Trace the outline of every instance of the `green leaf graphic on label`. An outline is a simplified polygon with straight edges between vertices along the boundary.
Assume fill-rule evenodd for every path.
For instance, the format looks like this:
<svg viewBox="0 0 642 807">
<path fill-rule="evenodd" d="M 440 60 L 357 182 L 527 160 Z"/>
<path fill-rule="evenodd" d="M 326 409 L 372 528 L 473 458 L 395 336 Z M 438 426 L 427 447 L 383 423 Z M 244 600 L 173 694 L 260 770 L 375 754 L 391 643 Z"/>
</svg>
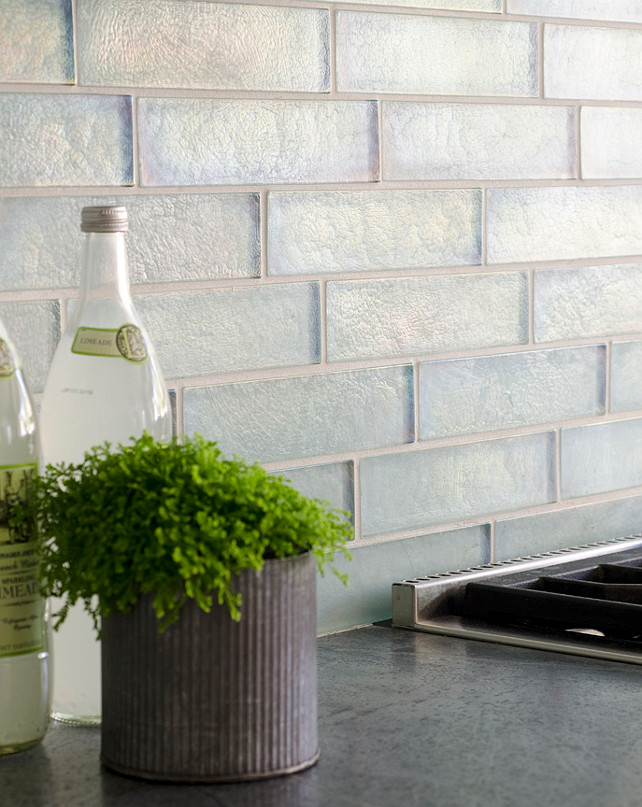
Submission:
<svg viewBox="0 0 642 807">
<path fill-rule="evenodd" d="M 27 499 L 30 494 L 37 465 L 32 463 L 23 465 L 0 466 L 0 657 L 13 656 L 40 650 L 43 646 L 43 627 L 44 601 L 39 592 L 38 571 L 39 562 L 34 524 L 24 524 L 19 528 L 12 527 L 10 520 L 16 506 Z"/>
<path fill-rule="evenodd" d="M 16 369 L 13 361 L 12 352 L 8 343 L 6 340 L 0 338 L 0 378 L 8 378 L 12 377 Z"/>
<path fill-rule="evenodd" d="M 123 358 L 131 362 L 138 363 L 145 361 L 148 354 L 145 339 L 139 327 L 128 323 L 117 329 L 107 329 L 83 327 L 78 328 L 71 350 L 74 354 L 93 356 Z"/>
</svg>

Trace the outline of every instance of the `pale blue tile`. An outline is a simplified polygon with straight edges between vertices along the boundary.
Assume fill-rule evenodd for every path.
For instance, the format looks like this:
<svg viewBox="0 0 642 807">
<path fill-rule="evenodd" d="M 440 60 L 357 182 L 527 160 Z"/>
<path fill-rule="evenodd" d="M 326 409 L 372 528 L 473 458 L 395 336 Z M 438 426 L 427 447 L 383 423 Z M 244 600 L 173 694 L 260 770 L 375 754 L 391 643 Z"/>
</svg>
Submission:
<svg viewBox="0 0 642 807">
<path fill-rule="evenodd" d="M 279 470 L 274 472 L 291 482 L 292 486 L 308 497 L 328 502 L 334 508 L 349 513 L 352 521 L 354 514 L 354 462 L 339 462 Z"/>
<path fill-rule="evenodd" d="M 639 57 L 642 46 L 642 31 L 634 29 L 572 26 L 574 25 L 544 25 L 544 96 L 550 98 L 586 99 L 642 101 L 642 62 Z"/>
<path fill-rule="evenodd" d="M 133 184 L 132 139 L 132 102 L 129 96 L 37 94 L 0 94 L 0 187 L 38 186 L 110 185 L 117 186 Z"/>
<path fill-rule="evenodd" d="M 320 362 L 319 284 L 311 283 L 272 284 L 260 287 L 231 288 L 218 290 L 136 296 L 135 303 L 152 339 L 165 376 L 177 378 L 235 371 L 312 364 Z"/>
<path fill-rule="evenodd" d="M 513 272 L 482 275 L 458 275 L 423 278 L 403 278 L 367 281 L 342 281 L 327 283 L 327 348 L 329 361 L 412 355 L 521 344 L 528 342 L 528 282 L 525 273 Z"/>
<path fill-rule="evenodd" d="M 374 535 L 481 517 L 493 513 L 553 502 L 556 495 L 555 435 L 551 432 L 372 457 L 361 460 L 362 531 L 364 535 Z"/>
<path fill-rule="evenodd" d="M 382 106 L 382 138 L 384 179 L 393 180 L 486 179 L 515 179 L 570 178 L 575 175 L 575 111 L 569 107 L 554 107 L 514 105 L 384 102 Z"/>
<path fill-rule="evenodd" d="M 642 126 L 642 109 L 626 108 L 584 106 L 581 111 L 582 177 L 588 179 L 601 178 L 614 179 L 642 177 L 642 155 L 640 147 L 640 130 Z"/>
<path fill-rule="evenodd" d="M 561 477 L 563 498 L 578 497 L 642 485 L 642 418 L 580 427 L 563 429 L 561 435 Z"/>
<path fill-rule="evenodd" d="M 259 199 L 257 194 L 195 194 L 125 195 L 113 194 L 108 196 L 74 197 L 0 197 L 0 240 L 3 257 L 3 271 L 0 277 L 0 290 L 78 287 L 82 255 L 82 235 L 80 231 L 80 211 L 84 205 L 113 203 L 126 205 L 129 216 L 129 232 L 126 243 L 132 284 L 251 277 L 260 276 L 260 240 Z"/>
<path fill-rule="evenodd" d="M 642 23 L 642 6 L 639 0 L 592 0 L 507 0 L 507 13 L 574 19 Z"/>
<path fill-rule="evenodd" d="M 419 386 L 420 439 L 426 440 L 453 435 L 487 431 L 602 414 L 605 408 L 606 346 L 583 347 L 533 351 L 444 361 L 426 362 L 419 365 Z"/>
<path fill-rule="evenodd" d="M 188 389 L 184 393 L 184 416 L 186 433 L 198 432 L 218 442 L 225 452 L 264 462 L 281 462 L 296 458 L 368 449 L 407 443 L 413 440 L 413 393 L 412 370 L 411 366 L 396 366 L 341 373 L 288 378 Z"/>
<path fill-rule="evenodd" d="M 537 26 L 529 23 L 411 15 L 340 11 L 337 15 L 337 82 L 339 91 L 406 93 L 421 93 L 434 95 L 497 96 L 535 96 L 538 92 L 538 73 Z"/>
<path fill-rule="evenodd" d="M 540 342 L 622 334 L 642 331 L 642 264 L 624 264 L 591 267 L 563 268 L 535 271 L 534 276 L 534 327 L 535 339 Z"/>
<path fill-rule="evenodd" d="M 621 499 L 578 506 L 542 514 L 514 518 L 497 521 L 495 531 L 495 560 L 506 560 L 629 535 L 641 531 L 642 496 Z"/>
<path fill-rule="evenodd" d="M 274 275 L 345 272 L 440 266 L 478 265 L 481 260 L 481 193 L 476 190 L 433 191 L 404 191 L 370 193 L 342 191 L 314 192 L 272 192 L 268 198 L 268 273 Z"/>
<path fill-rule="evenodd" d="M 3 45 L 0 51 L 0 81 L 13 82 L 59 84 L 74 84 L 73 26 L 72 17 L 72 0 L 0 0 L 0 41 Z"/>
<path fill-rule="evenodd" d="M 489 264 L 636 255 L 642 253 L 642 186 L 631 185 L 604 187 L 566 187 L 492 188 L 487 191 L 487 251 Z"/>
<path fill-rule="evenodd" d="M 140 3 L 133 0 L 82 0 L 78 9 L 79 72 L 81 83 L 89 85 L 321 92 L 329 91 L 329 16 L 327 10 L 168 0 L 161 3 Z"/>
<path fill-rule="evenodd" d="M 502 10 L 502 0 L 337 0 L 337 2 L 349 2 L 353 5 L 382 5 L 398 7 L 404 7 L 466 11 L 474 11 L 494 13 L 500 13 Z"/>
<path fill-rule="evenodd" d="M 0 316 L 21 357 L 26 380 L 32 393 L 39 393 L 43 390 L 51 361 L 60 337 L 60 305 L 57 300 L 30 302 L 14 301 L 0 303 Z"/>
<path fill-rule="evenodd" d="M 378 179 L 377 103 L 372 101 L 244 100 L 144 98 L 139 103 L 142 184 L 147 185 L 192 185 L 372 181 Z"/>
<path fill-rule="evenodd" d="M 613 412 L 642 409 L 642 341 L 629 341 L 627 342 L 613 342 L 611 350 L 611 390 L 610 407 Z"/>
<path fill-rule="evenodd" d="M 324 633 L 391 618 L 392 584 L 406 579 L 479 565 L 490 561 L 489 530 L 487 524 L 469 528 L 358 547 L 349 547 L 354 560 L 339 559 L 335 565 L 340 571 L 349 574 L 349 586 L 345 587 L 330 571 L 317 579 L 317 604 L 318 633 Z"/>
</svg>

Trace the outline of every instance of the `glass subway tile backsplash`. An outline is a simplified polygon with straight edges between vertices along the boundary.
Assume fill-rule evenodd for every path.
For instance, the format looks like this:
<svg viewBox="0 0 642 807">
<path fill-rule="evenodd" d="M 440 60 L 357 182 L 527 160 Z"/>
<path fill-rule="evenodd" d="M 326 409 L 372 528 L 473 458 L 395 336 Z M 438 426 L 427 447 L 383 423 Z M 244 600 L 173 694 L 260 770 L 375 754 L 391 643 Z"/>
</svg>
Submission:
<svg viewBox="0 0 642 807">
<path fill-rule="evenodd" d="M 78 247 L 80 212 L 84 205 L 111 203 L 126 204 L 129 213 L 128 258 L 132 284 L 166 283 L 259 277 L 261 270 L 261 258 L 259 196 L 253 193 L 216 194 L 169 194 L 125 195 L 117 192 L 106 196 L 0 197 L 0 232 L 4 269 L 0 277 L 0 290 L 76 288 L 80 277 L 81 252 Z"/>
<path fill-rule="evenodd" d="M 139 117 L 141 148 L 141 182 L 145 186 L 262 184 L 267 183 L 315 183 L 372 181 L 379 178 L 377 105 L 369 101 L 236 101 L 186 98 L 176 99 L 150 97 L 139 100 Z"/>
<path fill-rule="evenodd" d="M 201 2 L 198 6 L 178 0 L 142 4 L 126 0 L 84 0 L 78 5 L 79 75 L 81 83 L 92 85 L 119 86 L 325 92 L 329 91 L 329 15 L 328 10 Z"/>
<path fill-rule="evenodd" d="M 351 589 L 319 578 L 319 631 L 335 630 L 389 616 L 392 580 L 533 553 L 642 529 L 635 521 L 642 491 L 642 270 L 642 7 L 639 0 L 341 0 L 232 2 L 228 0 L 0 0 L 0 313 L 14 336 L 38 404 L 56 342 L 76 299 L 81 253 L 80 210 L 86 204 L 125 203 L 131 216 L 127 244 L 134 300 L 151 333 L 174 400 L 177 430 L 217 440 L 225 452 L 261 462 L 303 491 L 347 511 L 355 529 Z"/>
</svg>

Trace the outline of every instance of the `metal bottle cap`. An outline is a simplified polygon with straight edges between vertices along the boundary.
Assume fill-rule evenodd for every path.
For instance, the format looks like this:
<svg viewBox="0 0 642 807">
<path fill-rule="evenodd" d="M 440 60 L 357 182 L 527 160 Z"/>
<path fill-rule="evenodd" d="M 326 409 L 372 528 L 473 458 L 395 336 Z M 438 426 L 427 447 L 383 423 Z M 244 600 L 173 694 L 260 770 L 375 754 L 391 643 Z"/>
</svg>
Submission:
<svg viewBox="0 0 642 807">
<path fill-rule="evenodd" d="M 128 228 L 128 217 L 126 208 L 122 206 L 115 206 L 92 206 L 83 208 L 81 214 L 81 232 L 104 233 L 127 232 Z"/>
</svg>

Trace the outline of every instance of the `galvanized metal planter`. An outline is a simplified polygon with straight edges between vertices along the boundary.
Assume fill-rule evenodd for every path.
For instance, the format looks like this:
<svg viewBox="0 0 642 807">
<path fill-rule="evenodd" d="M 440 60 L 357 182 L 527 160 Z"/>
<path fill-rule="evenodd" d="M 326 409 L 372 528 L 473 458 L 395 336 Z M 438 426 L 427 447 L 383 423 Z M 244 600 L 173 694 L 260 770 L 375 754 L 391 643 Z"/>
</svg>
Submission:
<svg viewBox="0 0 642 807">
<path fill-rule="evenodd" d="M 110 616 L 103 620 L 102 658 L 103 710 L 101 759 L 104 765 L 121 773 L 148 779 L 182 782 L 242 781 L 292 773 L 313 765 L 318 758 L 317 708 L 315 560 L 310 554 L 267 562 L 261 572 L 244 572 L 238 578 L 238 588 L 243 598 L 241 623 L 234 623 L 225 609 L 216 605 L 208 615 L 189 601 L 179 620 L 160 635 L 149 596 L 130 613 Z"/>
</svg>

